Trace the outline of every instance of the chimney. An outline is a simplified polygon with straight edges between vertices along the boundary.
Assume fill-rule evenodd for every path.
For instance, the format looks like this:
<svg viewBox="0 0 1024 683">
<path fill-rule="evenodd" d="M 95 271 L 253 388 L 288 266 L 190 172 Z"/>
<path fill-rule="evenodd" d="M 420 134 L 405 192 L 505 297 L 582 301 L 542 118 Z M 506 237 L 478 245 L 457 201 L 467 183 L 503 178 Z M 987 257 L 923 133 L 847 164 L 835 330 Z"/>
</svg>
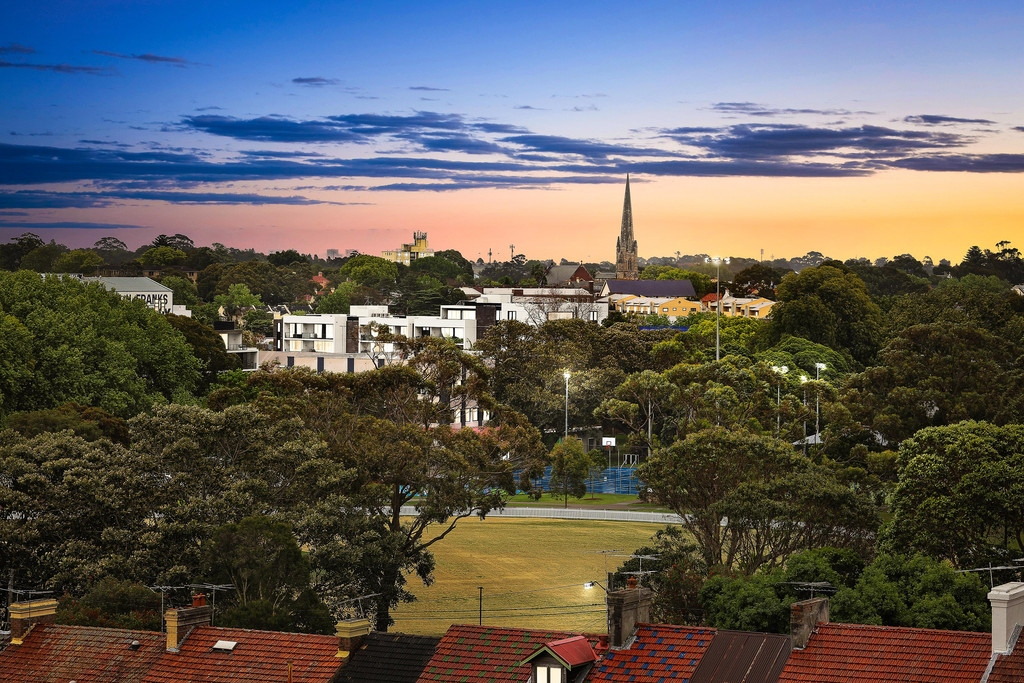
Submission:
<svg viewBox="0 0 1024 683">
<path fill-rule="evenodd" d="M 829 623 L 829 600 L 825 597 L 819 597 L 793 603 L 791 607 L 791 619 L 790 630 L 793 649 L 805 649 L 810 637 L 818 623 Z"/>
<path fill-rule="evenodd" d="M 339 640 L 339 651 L 336 656 L 343 658 L 349 657 L 351 653 L 357 650 L 363 639 L 370 633 L 371 629 L 369 620 L 365 619 L 346 619 L 348 620 L 339 621 L 336 626 L 336 634 Z"/>
<path fill-rule="evenodd" d="M 39 599 L 30 601 L 14 602 L 10 604 L 11 645 L 18 645 L 22 644 L 31 627 L 38 623 L 54 623 L 58 603 L 56 599 Z"/>
<path fill-rule="evenodd" d="M 607 628 L 610 649 L 618 649 L 624 647 L 626 642 L 634 632 L 637 624 L 650 622 L 653 590 L 643 587 L 637 587 L 636 578 L 631 576 L 627 581 L 627 588 L 620 590 L 608 592 L 606 597 L 607 611 Z"/>
<path fill-rule="evenodd" d="M 166 650 L 173 652 L 177 652 L 180 645 L 194 627 L 211 625 L 212 621 L 212 607 L 206 604 L 206 595 L 197 593 L 193 598 L 193 606 L 167 610 L 165 614 L 166 634 Z"/>
<path fill-rule="evenodd" d="M 992 654 L 1008 654 L 1012 649 L 1011 638 L 1017 625 L 1024 624 L 1024 582 L 1009 582 L 993 588 L 987 596 L 991 604 L 992 614 Z"/>
</svg>

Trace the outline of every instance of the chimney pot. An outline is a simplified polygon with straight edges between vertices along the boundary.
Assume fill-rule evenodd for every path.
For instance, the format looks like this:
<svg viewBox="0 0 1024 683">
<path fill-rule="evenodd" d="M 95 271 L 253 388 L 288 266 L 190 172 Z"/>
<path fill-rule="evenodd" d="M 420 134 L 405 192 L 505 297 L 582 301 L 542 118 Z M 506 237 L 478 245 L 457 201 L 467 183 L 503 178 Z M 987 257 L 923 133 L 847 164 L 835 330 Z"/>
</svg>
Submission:
<svg viewBox="0 0 1024 683">
<path fill-rule="evenodd" d="M 365 619 L 346 619 L 348 620 L 339 621 L 336 626 L 336 635 L 339 640 L 339 648 L 338 657 L 346 658 L 357 649 L 362 641 L 371 632 L 371 626 L 369 620 Z"/>
<path fill-rule="evenodd" d="M 206 595 L 202 593 L 197 593 L 192 596 L 192 607 L 201 607 L 207 605 L 206 599 Z"/>
<path fill-rule="evenodd" d="M 637 588 L 635 580 L 632 576 L 634 587 L 608 592 L 606 596 L 607 612 L 607 628 L 609 644 L 612 649 L 622 648 L 631 637 L 638 623 L 649 623 L 651 619 L 651 609 L 653 593 L 649 588 Z"/>
<path fill-rule="evenodd" d="M 992 589 L 987 596 L 991 604 L 992 616 L 992 653 L 1008 653 L 1011 649 L 1011 639 L 1016 625 L 1024 623 L 1024 582 L 1008 582 Z"/>
<path fill-rule="evenodd" d="M 791 620 L 790 629 L 792 648 L 797 649 L 805 648 L 817 624 L 829 622 L 829 599 L 824 597 L 819 597 L 793 603 L 791 607 Z"/>
<path fill-rule="evenodd" d="M 180 645 L 194 628 L 200 626 L 209 626 L 212 622 L 212 607 L 204 604 L 202 605 L 167 610 L 165 614 L 166 638 L 166 650 L 171 651 L 177 651 Z M 205 595 L 202 600 L 205 604 Z"/>
<path fill-rule="evenodd" d="M 9 609 L 11 628 L 11 644 L 20 645 L 33 625 L 37 623 L 54 623 L 58 603 L 56 599 L 39 599 L 12 603 Z"/>
</svg>

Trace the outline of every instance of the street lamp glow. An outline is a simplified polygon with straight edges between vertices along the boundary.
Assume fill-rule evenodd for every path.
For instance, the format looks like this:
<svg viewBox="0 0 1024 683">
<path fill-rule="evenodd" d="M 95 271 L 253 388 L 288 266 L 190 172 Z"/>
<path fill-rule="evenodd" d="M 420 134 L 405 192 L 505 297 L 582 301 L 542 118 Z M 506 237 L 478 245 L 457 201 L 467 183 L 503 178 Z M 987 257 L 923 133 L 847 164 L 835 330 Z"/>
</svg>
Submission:
<svg viewBox="0 0 1024 683">
<path fill-rule="evenodd" d="M 716 266 L 716 357 L 716 361 L 720 360 L 720 333 L 721 301 L 720 285 L 721 267 L 722 262 L 728 264 L 730 260 L 728 257 L 724 258 L 718 257 L 705 257 L 705 263 L 714 263 Z"/>
</svg>

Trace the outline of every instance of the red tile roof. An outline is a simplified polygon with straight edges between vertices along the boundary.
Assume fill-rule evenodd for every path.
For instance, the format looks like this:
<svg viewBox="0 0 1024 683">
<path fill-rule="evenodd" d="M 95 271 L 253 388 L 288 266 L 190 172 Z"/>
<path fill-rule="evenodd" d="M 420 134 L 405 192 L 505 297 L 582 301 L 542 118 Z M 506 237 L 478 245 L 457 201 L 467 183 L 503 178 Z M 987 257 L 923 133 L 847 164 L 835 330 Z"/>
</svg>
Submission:
<svg viewBox="0 0 1024 683">
<path fill-rule="evenodd" d="M 828 623 L 817 626 L 805 649 L 793 651 L 778 681 L 782 683 L 899 682 L 979 681 L 989 662 L 991 636 L 986 633 Z"/>
<path fill-rule="evenodd" d="M 419 679 L 419 683 L 438 682 L 489 682 L 496 683 L 507 682 L 524 683 L 532 674 L 530 664 L 519 664 L 545 644 L 578 635 L 574 633 L 554 631 L 463 625 L 452 625 L 442 638 L 434 654 Z"/>
<path fill-rule="evenodd" d="M 64 682 L 75 680 L 92 683 L 130 683 L 141 681 L 144 674 L 164 651 L 164 636 L 159 633 L 135 630 L 47 624 L 35 624 L 21 645 L 11 645 L 0 653 L 0 679 L 7 681 Z M 135 650 L 130 646 L 135 640 L 140 644 Z"/>
<path fill-rule="evenodd" d="M 632 681 L 687 681 L 693 674 L 716 634 L 716 629 L 705 627 L 693 627 L 657 624 L 638 624 L 635 639 L 629 648 L 609 651 L 590 673 L 588 682 L 626 683 Z"/>
<path fill-rule="evenodd" d="M 586 663 L 596 661 L 597 655 L 585 636 L 575 636 L 568 638 L 546 643 L 545 647 L 571 668 Z"/>
<path fill-rule="evenodd" d="M 1021 647 L 1016 646 L 1018 645 L 1021 626 L 1016 626 L 1018 630 L 1011 640 L 1012 651 L 1005 655 L 996 655 L 992 671 L 988 679 L 988 683 L 1017 683 L 1024 680 L 1024 643 L 1020 643 Z"/>
<path fill-rule="evenodd" d="M 339 649 L 338 639 L 334 636 L 272 632 L 204 626 L 195 628 L 179 646 L 179 652 L 165 652 L 155 663 L 143 679 L 143 683 L 187 683 L 288 682 L 288 662 L 292 663 L 292 683 L 328 683 L 346 660 L 337 656 Z M 238 643 L 231 652 L 213 651 L 213 645 L 220 640 L 234 641 Z"/>
</svg>

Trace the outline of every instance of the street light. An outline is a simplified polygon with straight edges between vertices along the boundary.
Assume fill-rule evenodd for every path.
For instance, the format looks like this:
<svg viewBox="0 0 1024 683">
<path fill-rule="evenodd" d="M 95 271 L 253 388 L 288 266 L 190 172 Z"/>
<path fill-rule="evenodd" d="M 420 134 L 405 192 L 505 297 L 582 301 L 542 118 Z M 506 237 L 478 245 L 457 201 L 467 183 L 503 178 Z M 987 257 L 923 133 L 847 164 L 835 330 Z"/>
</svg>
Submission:
<svg viewBox="0 0 1024 683">
<path fill-rule="evenodd" d="M 716 361 L 720 360 L 720 330 L 721 304 L 720 282 L 721 266 L 722 262 L 728 264 L 730 260 L 728 257 L 724 258 L 718 257 L 705 257 L 705 263 L 713 262 L 716 266 L 716 357 Z"/>
<path fill-rule="evenodd" d="M 781 435 L 781 385 L 782 381 L 780 378 L 780 381 L 777 385 L 777 436 Z M 788 366 L 776 366 L 771 366 L 771 370 L 783 377 L 789 370 Z"/>
<path fill-rule="evenodd" d="M 803 386 L 803 404 L 806 410 L 806 383 L 809 381 L 807 375 L 801 375 L 800 381 Z M 806 414 L 803 421 L 803 432 L 804 436 L 803 441 L 803 447 L 804 453 L 806 456 L 807 448 L 806 419 Z"/>
<path fill-rule="evenodd" d="M 564 437 L 567 441 L 568 433 L 568 425 L 569 403 L 569 388 L 570 370 L 564 370 L 563 375 L 565 382 L 565 435 Z"/>
<path fill-rule="evenodd" d="M 815 434 L 816 444 L 820 444 L 820 387 L 815 386 L 816 412 L 816 430 Z M 824 363 L 819 362 L 815 363 L 816 375 L 816 381 L 820 379 L 820 372 L 826 369 L 827 365 Z"/>
</svg>

